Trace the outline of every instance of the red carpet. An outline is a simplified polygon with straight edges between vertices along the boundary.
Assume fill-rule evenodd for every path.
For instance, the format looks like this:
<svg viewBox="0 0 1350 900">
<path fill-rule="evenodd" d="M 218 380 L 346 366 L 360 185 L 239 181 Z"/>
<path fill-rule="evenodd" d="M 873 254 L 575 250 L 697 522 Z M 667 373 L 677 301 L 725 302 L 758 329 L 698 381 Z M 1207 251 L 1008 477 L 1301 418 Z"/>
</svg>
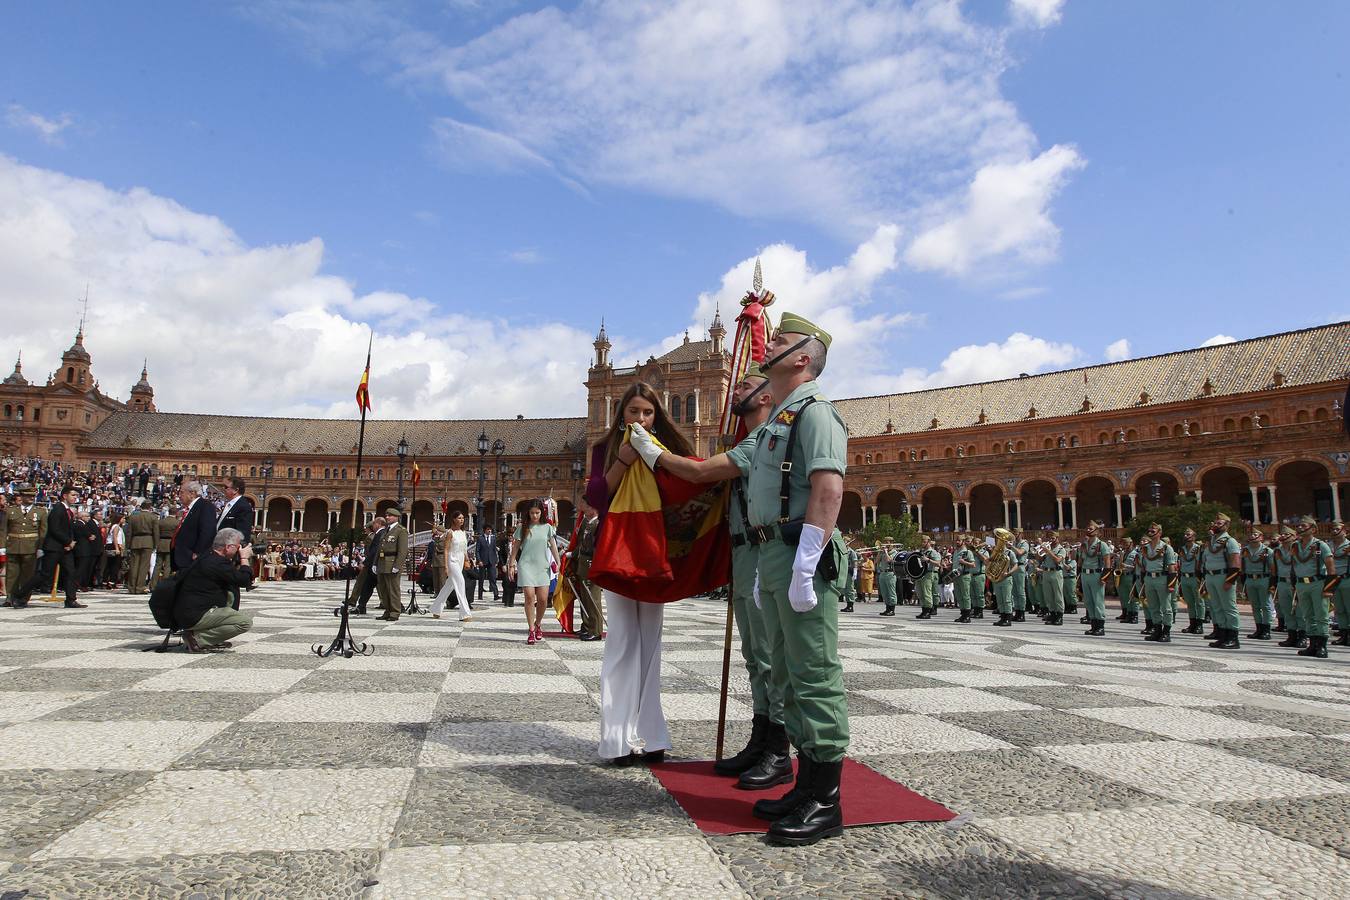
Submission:
<svg viewBox="0 0 1350 900">
<path fill-rule="evenodd" d="M 736 779 L 715 774 L 711 761 L 671 762 L 652 765 L 651 770 L 665 788 L 705 834 L 765 833 L 770 823 L 753 817 L 751 810 L 756 800 L 781 798 L 790 788 L 791 784 L 765 791 L 746 791 L 735 789 Z M 944 822 L 955 818 L 957 814 L 893 781 L 861 763 L 846 758 L 841 785 L 845 827 L 920 821 Z"/>
</svg>

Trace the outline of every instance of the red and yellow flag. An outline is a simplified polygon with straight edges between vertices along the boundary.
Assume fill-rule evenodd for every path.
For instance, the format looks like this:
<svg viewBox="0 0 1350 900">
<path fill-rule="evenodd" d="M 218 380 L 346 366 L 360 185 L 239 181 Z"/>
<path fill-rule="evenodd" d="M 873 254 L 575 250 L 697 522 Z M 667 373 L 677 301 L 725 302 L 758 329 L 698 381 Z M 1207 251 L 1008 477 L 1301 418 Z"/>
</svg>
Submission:
<svg viewBox="0 0 1350 900">
<path fill-rule="evenodd" d="M 644 602 L 669 602 L 704 593 L 729 583 L 731 544 L 726 522 L 728 492 L 722 484 L 696 484 L 679 479 L 663 469 L 654 473 L 643 464 L 630 466 L 613 497 L 599 533 L 589 575 L 591 581 L 620 595 Z"/>
<path fill-rule="evenodd" d="M 414 460 L 411 471 L 411 485 L 415 488 L 420 483 L 421 477 L 420 468 L 417 462 Z"/>
<path fill-rule="evenodd" d="M 370 398 L 368 385 L 369 377 L 369 362 L 366 367 L 356 390 L 356 400 L 358 407 L 358 412 L 365 412 L 371 410 Z"/>
</svg>

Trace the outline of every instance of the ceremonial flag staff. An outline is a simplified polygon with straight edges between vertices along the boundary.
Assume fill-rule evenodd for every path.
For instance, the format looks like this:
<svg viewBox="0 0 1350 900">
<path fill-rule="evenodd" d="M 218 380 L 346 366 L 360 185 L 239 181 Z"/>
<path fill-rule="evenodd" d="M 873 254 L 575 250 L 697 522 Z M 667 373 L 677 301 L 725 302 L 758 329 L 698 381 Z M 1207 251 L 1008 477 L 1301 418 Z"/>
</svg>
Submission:
<svg viewBox="0 0 1350 900">
<path fill-rule="evenodd" d="M 360 418 L 356 465 L 356 474 L 351 521 L 348 543 L 348 568 L 343 602 L 333 612 L 340 620 L 339 632 L 326 648 L 322 643 L 313 644 L 312 651 L 321 657 L 327 657 L 336 653 L 347 658 L 357 655 L 370 655 L 374 648 L 365 642 L 358 644 L 352 638 L 349 623 L 349 609 L 352 602 L 352 571 L 354 567 L 354 543 L 357 527 L 357 512 L 360 502 L 359 490 L 363 460 L 364 438 L 367 414 L 371 409 L 369 393 L 369 378 L 373 340 L 373 330 L 368 343 L 367 361 L 356 391 L 356 397 Z"/>
</svg>

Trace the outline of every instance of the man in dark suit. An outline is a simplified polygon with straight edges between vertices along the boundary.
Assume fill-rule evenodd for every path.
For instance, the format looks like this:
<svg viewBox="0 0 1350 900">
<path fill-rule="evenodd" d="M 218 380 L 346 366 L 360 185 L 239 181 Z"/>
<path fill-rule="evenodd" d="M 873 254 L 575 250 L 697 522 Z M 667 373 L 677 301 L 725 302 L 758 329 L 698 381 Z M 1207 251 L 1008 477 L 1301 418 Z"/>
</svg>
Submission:
<svg viewBox="0 0 1350 900">
<path fill-rule="evenodd" d="M 217 532 L 227 528 L 231 528 L 240 532 L 244 546 L 251 546 L 251 531 L 254 520 L 254 508 L 250 500 L 243 495 L 246 486 L 243 477 L 231 476 L 227 480 L 224 490 L 226 502 L 217 520 L 216 527 Z M 235 588 L 233 594 L 233 609 L 239 609 L 239 589 Z"/>
<path fill-rule="evenodd" d="M 385 521 L 383 517 L 376 516 L 368 527 L 370 538 L 364 557 L 362 566 L 353 589 L 353 599 L 349 600 L 350 604 L 355 606 L 355 615 L 366 615 L 368 602 L 377 585 L 375 568 L 378 548 L 383 537 Z"/>
<path fill-rule="evenodd" d="M 101 530 L 88 512 L 77 512 L 73 530 L 75 545 L 73 552 L 75 567 L 72 574 L 76 581 L 77 590 L 92 590 L 96 565 L 100 562 L 103 549 L 103 539 Z"/>
<path fill-rule="evenodd" d="M 53 589 L 53 583 L 58 565 L 67 575 L 65 582 L 65 607 L 70 608 L 83 608 L 87 606 L 76 600 L 77 581 L 74 570 L 75 526 L 74 508 L 79 498 L 79 492 L 71 485 L 67 485 L 62 489 L 61 500 L 51 506 L 47 521 L 47 529 L 41 548 L 43 553 L 34 576 L 21 586 L 13 598 L 14 607 L 25 607 L 33 592 L 39 588 L 49 591 Z"/>
<path fill-rule="evenodd" d="M 477 601 L 482 601 L 484 582 L 490 582 L 494 602 L 498 601 L 499 595 L 497 580 L 497 568 L 500 560 L 494 532 L 491 525 L 485 525 L 482 532 L 475 542 L 475 550 L 478 570 L 477 591 Z"/>
<path fill-rule="evenodd" d="M 179 498 L 184 510 L 184 517 L 171 541 L 171 555 L 172 571 L 180 571 L 187 568 L 196 558 L 210 551 L 216 530 L 216 513 L 213 506 L 202 496 L 199 482 L 186 478 L 179 491 Z"/>
<path fill-rule="evenodd" d="M 137 494 L 141 496 L 145 496 L 150 476 L 150 470 L 148 466 L 143 463 L 141 466 L 138 478 Z"/>
<path fill-rule="evenodd" d="M 253 580 L 250 545 L 241 545 L 244 536 L 236 529 L 225 528 L 213 535 L 212 547 L 193 564 L 184 576 L 173 609 L 173 620 L 183 631 L 184 642 L 190 652 L 199 652 L 217 647 L 228 648 L 230 639 L 248 630 L 253 622 L 251 616 L 231 608 L 231 601 L 240 588 L 249 586 Z"/>
</svg>

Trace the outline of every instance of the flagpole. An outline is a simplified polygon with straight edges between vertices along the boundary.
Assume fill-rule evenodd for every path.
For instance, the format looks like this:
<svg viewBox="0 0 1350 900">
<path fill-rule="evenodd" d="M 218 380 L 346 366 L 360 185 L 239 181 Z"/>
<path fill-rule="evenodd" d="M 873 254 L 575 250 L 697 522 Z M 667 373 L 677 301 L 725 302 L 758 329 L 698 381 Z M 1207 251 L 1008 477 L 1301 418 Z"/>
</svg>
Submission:
<svg viewBox="0 0 1350 900">
<path fill-rule="evenodd" d="M 369 408 L 368 383 L 373 337 L 373 330 L 369 338 L 366 364 L 361 384 L 358 388 L 358 399 L 361 417 L 359 426 L 354 495 L 348 542 L 348 565 L 343 600 L 333 614 L 340 619 L 339 632 L 325 650 L 322 643 L 313 644 L 312 650 L 317 656 L 326 657 L 336 654 L 348 658 L 358 655 L 370 655 L 374 649 L 366 642 L 356 644 L 351 636 L 349 618 L 351 599 L 352 571 L 354 567 L 354 545 L 359 497 L 366 421 Z"/>
</svg>

